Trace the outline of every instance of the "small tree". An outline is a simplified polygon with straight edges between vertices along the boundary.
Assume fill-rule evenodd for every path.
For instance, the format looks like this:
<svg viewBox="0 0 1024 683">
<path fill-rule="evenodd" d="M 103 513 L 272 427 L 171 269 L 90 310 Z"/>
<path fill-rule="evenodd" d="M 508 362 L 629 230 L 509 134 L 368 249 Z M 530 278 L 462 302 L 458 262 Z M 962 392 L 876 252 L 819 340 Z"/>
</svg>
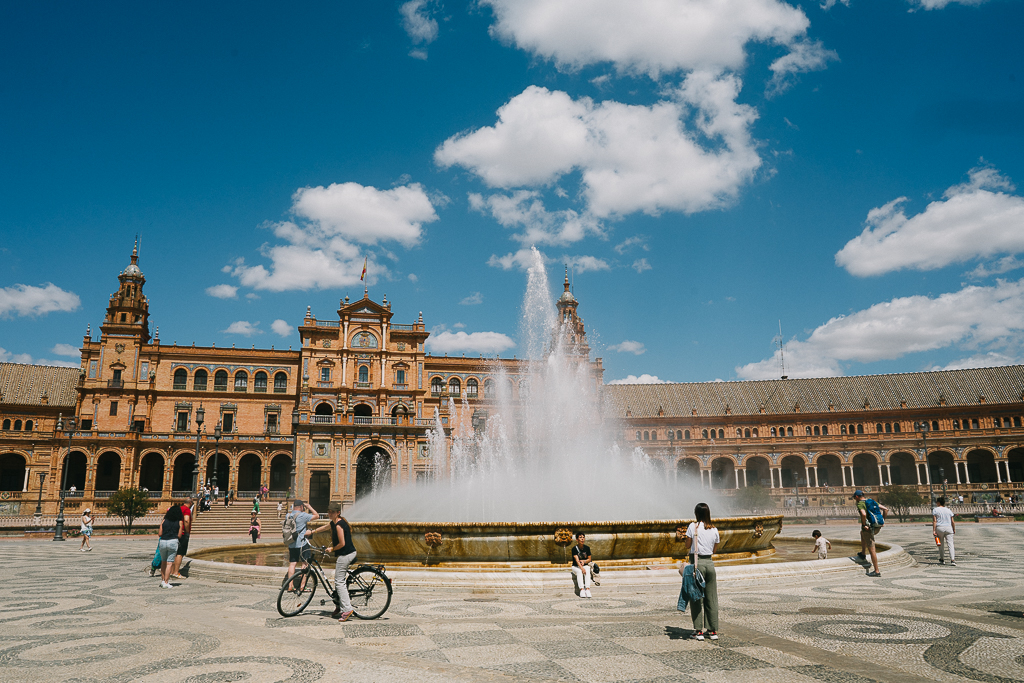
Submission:
<svg viewBox="0 0 1024 683">
<path fill-rule="evenodd" d="M 738 490 L 734 498 L 736 507 L 740 509 L 751 510 L 775 507 L 775 503 L 767 489 L 759 485 L 755 484 Z"/>
<path fill-rule="evenodd" d="M 134 488 L 128 488 L 115 491 L 109 499 L 107 508 L 108 514 L 121 517 L 125 535 L 130 535 L 134 521 L 138 517 L 144 516 L 154 505 L 150 500 L 147 492 Z"/>
<path fill-rule="evenodd" d="M 925 500 L 914 487 L 895 485 L 883 487 L 883 491 L 879 496 L 879 502 L 887 507 L 898 517 L 901 522 L 905 522 L 910 515 L 910 509 L 915 506 L 923 505 Z"/>
</svg>

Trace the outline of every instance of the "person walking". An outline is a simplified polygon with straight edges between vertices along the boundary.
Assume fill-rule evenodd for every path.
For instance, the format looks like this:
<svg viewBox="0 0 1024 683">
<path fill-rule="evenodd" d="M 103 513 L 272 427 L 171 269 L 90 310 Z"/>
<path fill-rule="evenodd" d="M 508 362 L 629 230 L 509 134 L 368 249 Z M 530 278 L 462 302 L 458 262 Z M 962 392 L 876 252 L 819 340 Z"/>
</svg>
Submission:
<svg viewBox="0 0 1024 683">
<path fill-rule="evenodd" d="M 944 549 L 948 547 L 951 566 L 956 566 L 954 544 L 955 527 L 954 514 L 945 506 L 946 500 L 944 496 L 936 499 L 937 506 L 933 509 L 933 534 L 937 541 L 940 565 L 944 564 Z"/>
<path fill-rule="evenodd" d="M 165 514 L 161 527 L 161 532 L 158 546 L 161 554 L 161 588 L 168 589 L 173 587 L 169 582 L 172 567 L 177 556 L 179 539 L 184 529 L 184 521 L 181 507 L 177 505 L 172 505 Z"/>
<path fill-rule="evenodd" d="M 258 515 L 260 511 L 260 499 L 259 495 L 255 495 L 253 501 L 253 512 Z"/>
<path fill-rule="evenodd" d="M 277 505 L 277 515 L 278 519 L 280 519 L 282 515 L 283 507 L 283 502 L 279 501 Z"/>
<path fill-rule="evenodd" d="M 865 560 L 869 552 L 874 571 L 867 573 L 872 577 L 881 577 L 879 568 L 875 541 L 875 537 L 884 522 L 884 515 L 888 512 L 888 508 L 873 500 L 866 497 L 863 491 L 858 489 L 854 494 L 854 498 L 860 519 L 861 529 L 862 552 L 857 555 L 861 560 Z"/>
<path fill-rule="evenodd" d="M 182 523 L 182 530 L 178 540 L 178 546 L 175 558 L 173 562 L 173 570 L 171 574 L 171 578 L 182 579 L 186 578 L 180 574 L 180 567 L 183 560 L 188 551 L 192 518 L 193 496 L 188 496 L 183 503 L 178 506 L 183 516 Z"/>
<path fill-rule="evenodd" d="M 289 559 L 287 578 L 289 579 L 295 574 L 296 564 L 300 561 L 306 562 L 312 553 L 306 536 L 313 533 L 307 529 L 308 522 L 319 517 L 319 513 L 309 505 L 298 499 L 293 503 L 293 510 L 287 517 L 294 517 L 295 534 L 293 540 L 288 543 Z"/>
<path fill-rule="evenodd" d="M 249 530 L 249 534 L 252 538 L 252 543 L 255 544 L 261 535 L 261 525 L 258 517 L 256 511 L 254 511 L 251 516 L 251 520 Z"/>
<path fill-rule="evenodd" d="M 582 598 L 592 598 L 590 588 L 592 584 L 592 556 L 591 549 L 585 543 L 585 534 L 581 531 L 576 534 L 577 544 L 573 547 L 572 554 L 572 565 L 571 569 L 576 578 L 580 591 L 579 596 Z"/>
<path fill-rule="evenodd" d="M 80 551 L 87 552 L 92 550 L 90 539 L 93 531 L 93 518 L 91 514 L 91 508 L 86 508 L 82 514 L 80 531 L 82 540 Z"/>
<path fill-rule="evenodd" d="M 328 514 L 332 536 L 332 550 L 336 559 L 336 564 L 334 577 L 335 585 L 335 592 L 333 596 L 336 608 L 331 616 L 342 622 L 347 621 L 352 615 L 354 611 L 352 607 L 346 581 L 348 568 L 355 561 L 357 553 L 352 540 L 351 530 L 348 522 L 341 514 L 341 502 L 333 501 L 329 503 Z"/>
<path fill-rule="evenodd" d="M 704 599 L 690 602 L 692 622 L 696 640 L 703 641 L 706 635 L 710 640 L 718 640 L 718 603 L 716 570 L 712 557 L 721 539 L 719 532 L 712 523 L 709 506 L 705 503 L 698 503 L 694 511 L 695 521 L 688 526 L 686 533 L 687 553 L 691 561 L 705 578 Z"/>
</svg>

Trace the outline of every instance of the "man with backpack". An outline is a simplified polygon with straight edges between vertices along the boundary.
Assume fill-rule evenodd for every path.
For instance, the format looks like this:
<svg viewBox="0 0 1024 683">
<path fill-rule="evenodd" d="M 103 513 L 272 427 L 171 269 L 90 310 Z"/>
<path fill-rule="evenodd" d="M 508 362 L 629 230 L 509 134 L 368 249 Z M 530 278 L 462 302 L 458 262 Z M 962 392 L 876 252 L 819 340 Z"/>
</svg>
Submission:
<svg viewBox="0 0 1024 683">
<path fill-rule="evenodd" d="M 857 490 L 854 495 L 861 525 L 862 552 L 857 555 L 861 560 L 865 560 L 869 552 L 874 570 L 867 575 L 871 577 L 881 577 L 878 562 L 875 541 L 875 536 L 884 524 L 884 515 L 888 512 L 888 508 L 865 496 L 863 490 Z"/>
<path fill-rule="evenodd" d="M 307 530 L 308 521 L 319 518 L 317 511 L 297 498 L 294 502 L 293 510 L 285 518 L 282 529 L 282 538 L 289 551 L 289 564 L 287 576 L 289 579 L 294 575 L 297 562 L 307 560 L 311 555 L 311 550 L 308 546 L 307 536 L 313 535 L 311 531 Z"/>
</svg>

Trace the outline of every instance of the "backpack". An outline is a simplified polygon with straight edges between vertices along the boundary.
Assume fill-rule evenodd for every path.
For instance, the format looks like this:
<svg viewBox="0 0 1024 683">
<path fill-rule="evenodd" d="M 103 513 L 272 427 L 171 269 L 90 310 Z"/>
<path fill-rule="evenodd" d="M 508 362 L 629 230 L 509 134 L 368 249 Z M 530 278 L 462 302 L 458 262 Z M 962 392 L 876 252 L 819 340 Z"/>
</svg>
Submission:
<svg viewBox="0 0 1024 683">
<path fill-rule="evenodd" d="M 294 513 L 289 513 L 285 518 L 282 527 L 282 536 L 285 546 L 291 546 L 296 540 L 298 535 L 297 531 L 295 515 Z"/>
<path fill-rule="evenodd" d="M 878 504 L 875 500 L 868 498 L 865 501 L 866 514 L 868 525 L 880 527 L 884 525 L 884 517 Z"/>
</svg>

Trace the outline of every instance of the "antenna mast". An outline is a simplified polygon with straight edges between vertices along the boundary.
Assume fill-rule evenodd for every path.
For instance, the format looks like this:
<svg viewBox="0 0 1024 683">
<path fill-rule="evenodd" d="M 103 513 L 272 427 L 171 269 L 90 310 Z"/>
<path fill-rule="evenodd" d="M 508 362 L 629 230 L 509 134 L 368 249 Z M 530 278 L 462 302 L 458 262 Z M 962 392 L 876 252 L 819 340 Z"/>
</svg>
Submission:
<svg viewBox="0 0 1024 683">
<path fill-rule="evenodd" d="M 779 328 L 778 345 L 780 353 L 780 374 L 782 380 L 789 379 L 785 372 L 784 355 L 784 344 L 781 325 L 781 318 L 779 321 Z"/>
</svg>

